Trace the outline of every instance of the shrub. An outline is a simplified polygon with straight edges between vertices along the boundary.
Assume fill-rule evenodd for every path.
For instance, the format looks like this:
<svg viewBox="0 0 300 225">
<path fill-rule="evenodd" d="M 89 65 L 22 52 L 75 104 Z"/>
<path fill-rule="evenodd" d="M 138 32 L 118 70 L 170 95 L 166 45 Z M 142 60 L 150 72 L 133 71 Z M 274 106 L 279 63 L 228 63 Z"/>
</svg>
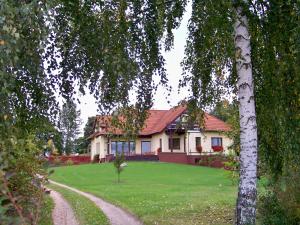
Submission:
<svg viewBox="0 0 300 225">
<path fill-rule="evenodd" d="M 199 145 L 197 146 L 196 147 L 197 152 L 201 153 L 202 151 L 202 146 Z"/>
<path fill-rule="evenodd" d="M 161 153 L 162 151 L 163 150 L 159 147 L 157 150 L 157 153 Z"/>
<path fill-rule="evenodd" d="M 227 161 L 224 163 L 225 169 L 229 170 L 227 172 L 228 179 L 229 178 L 231 180 L 232 184 L 236 184 L 238 182 L 239 174 L 239 165 L 240 167 L 239 161 L 235 155 L 234 153 L 230 153 L 227 157 Z"/>
<path fill-rule="evenodd" d="M 58 165 L 56 166 L 61 165 L 62 162 L 60 158 L 59 157 L 55 157 L 53 161 L 54 165 Z"/>
<path fill-rule="evenodd" d="M 211 166 L 212 162 L 216 159 L 215 158 L 214 156 L 209 156 L 211 157 L 207 157 L 207 162 L 208 166 Z"/>
<path fill-rule="evenodd" d="M 300 223 L 300 169 L 298 165 L 294 164 L 289 166 L 288 170 L 277 179 L 273 179 L 269 178 L 269 182 L 265 188 L 267 190 L 259 196 L 259 209 L 258 211 L 263 225 L 299 225 Z"/>
<path fill-rule="evenodd" d="M 123 170 L 125 166 L 127 166 L 126 162 L 125 164 L 125 158 L 124 153 L 123 151 L 120 155 L 117 151 L 116 154 L 116 156 L 114 162 L 114 166 L 115 166 L 118 178 L 117 180 L 119 184 L 120 180 L 120 174 Z"/>
<path fill-rule="evenodd" d="M 259 200 L 261 204 L 259 204 L 258 213 L 259 211 L 259 216 L 261 219 L 261 224 L 264 225 L 271 225 L 269 224 L 276 225 L 292 225 L 288 220 L 287 216 L 285 213 L 283 208 L 278 200 L 276 196 L 273 192 L 268 191 L 264 193 L 259 196 Z"/>
<path fill-rule="evenodd" d="M 93 159 L 93 163 L 98 163 L 100 158 L 100 156 L 101 155 L 98 154 L 94 155 Z"/>
<path fill-rule="evenodd" d="M 69 159 L 64 163 L 68 166 L 74 165 L 74 164 L 73 160 Z"/>
<path fill-rule="evenodd" d="M 7 129 L 0 129 L 0 135 L 5 141 L 1 142 L 0 161 L 0 224 L 29 224 L 36 225 L 39 218 L 41 206 L 44 199 L 43 186 L 45 182 L 45 178 L 46 174 L 42 167 L 44 160 L 37 155 L 42 155 L 41 148 L 34 136 L 12 126 L 7 126 Z"/>
</svg>

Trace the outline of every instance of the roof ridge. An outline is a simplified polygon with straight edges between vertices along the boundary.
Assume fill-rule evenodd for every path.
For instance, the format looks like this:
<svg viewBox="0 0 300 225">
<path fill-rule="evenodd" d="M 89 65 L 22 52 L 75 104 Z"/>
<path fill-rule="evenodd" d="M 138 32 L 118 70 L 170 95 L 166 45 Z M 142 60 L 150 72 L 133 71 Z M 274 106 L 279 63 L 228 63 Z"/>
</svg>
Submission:
<svg viewBox="0 0 300 225">
<path fill-rule="evenodd" d="M 149 109 L 149 111 L 168 111 L 170 110 L 160 109 Z"/>
</svg>

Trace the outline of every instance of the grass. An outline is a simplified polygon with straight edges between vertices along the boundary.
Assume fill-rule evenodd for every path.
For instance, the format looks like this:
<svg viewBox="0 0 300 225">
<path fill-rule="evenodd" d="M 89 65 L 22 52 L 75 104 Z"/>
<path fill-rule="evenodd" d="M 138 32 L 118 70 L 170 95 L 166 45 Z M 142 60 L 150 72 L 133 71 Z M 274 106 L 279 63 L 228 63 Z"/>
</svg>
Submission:
<svg viewBox="0 0 300 225">
<path fill-rule="evenodd" d="M 228 178 L 224 170 L 205 167 L 155 162 L 129 162 L 128 165 L 121 174 L 121 184 L 116 183 L 117 175 L 112 164 L 92 164 L 76 166 L 61 167 L 55 168 L 55 172 L 50 178 L 54 180 L 74 187 L 84 191 L 92 193 L 105 199 L 130 211 L 141 219 L 146 224 L 181 225 L 202 224 L 225 225 L 233 223 L 234 211 L 234 206 L 237 189 Z"/>
<path fill-rule="evenodd" d="M 40 208 L 42 208 L 40 217 L 38 225 L 53 225 L 52 216 L 52 211 L 54 207 L 54 203 L 50 196 L 47 195 L 44 200 L 45 200 L 43 206 Z"/>
<path fill-rule="evenodd" d="M 74 192 L 64 188 L 57 186 L 58 185 L 49 184 L 48 187 L 60 193 L 66 201 L 70 204 L 79 223 L 79 224 L 86 225 L 107 225 L 109 224 L 108 220 L 101 210 L 91 201 L 85 197 L 82 196 Z"/>
</svg>

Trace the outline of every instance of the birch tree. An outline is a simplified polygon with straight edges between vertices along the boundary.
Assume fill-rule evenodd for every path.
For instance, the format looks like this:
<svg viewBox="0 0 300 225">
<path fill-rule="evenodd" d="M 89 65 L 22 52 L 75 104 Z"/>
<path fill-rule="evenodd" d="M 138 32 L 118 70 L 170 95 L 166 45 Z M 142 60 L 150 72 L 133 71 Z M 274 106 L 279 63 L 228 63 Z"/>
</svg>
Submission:
<svg viewBox="0 0 300 225">
<path fill-rule="evenodd" d="M 256 214 L 256 201 L 257 189 L 256 185 L 257 181 L 257 129 L 254 96 L 254 85 L 252 72 L 251 53 L 251 47 L 248 20 L 241 6 L 235 6 L 236 19 L 234 26 L 234 36 L 236 69 L 238 77 L 237 79 L 239 107 L 240 123 L 240 177 L 238 195 L 236 210 L 236 224 L 255 224 Z"/>
<path fill-rule="evenodd" d="M 256 191 L 257 145 L 257 130 L 254 97 L 254 84 L 252 76 L 251 51 L 251 47 L 248 23 L 245 10 L 248 5 L 238 1 L 234 2 L 228 1 L 223 1 L 219 4 L 215 4 L 209 1 L 202 1 L 198 2 L 194 1 L 192 17 L 189 26 L 189 36 L 186 51 L 186 56 L 183 62 L 185 71 L 182 86 L 192 85 L 192 94 L 191 99 L 197 107 L 205 108 L 204 107 L 217 101 L 227 88 L 231 87 L 238 97 L 239 104 L 240 124 L 240 175 L 239 190 L 236 208 L 236 224 L 254 224 L 256 215 Z M 230 74 L 226 79 L 226 72 Z"/>
</svg>

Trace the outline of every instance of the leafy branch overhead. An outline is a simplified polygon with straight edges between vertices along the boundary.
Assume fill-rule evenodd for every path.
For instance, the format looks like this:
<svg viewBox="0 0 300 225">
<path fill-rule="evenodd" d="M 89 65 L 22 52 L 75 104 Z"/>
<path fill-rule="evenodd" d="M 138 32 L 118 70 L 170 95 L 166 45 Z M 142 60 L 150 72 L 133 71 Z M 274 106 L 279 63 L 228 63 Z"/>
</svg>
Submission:
<svg viewBox="0 0 300 225">
<path fill-rule="evenodd" d="M 172 29 L 179 27 L 179 22 L 183 14 L 186 2 L 181 0 L 171 1 L 148 2 L 138 1 L 126 1 L 86 1 L 82 2 L 64 1 L 60 3 L 50 11 L 51 25 L 55 30 L 50 34 L 49 45 L 47 49 L 49 64 L 57 66 L 49 68 L 52 71 L 59 68 L 62 81 L 60 92 L 65 96 L 70 93 L 76 79 L 79 81 L 80 91 L 84 92 L 86 84 L 98 100 L 101 110 L 108 112 L 121 106 L 123 107 L 129 105 L 129 90 L 136 90 L 137 108 L 148 109 L 152 106 L 152 95 L 156 87 L 153 76 L 159 76 L 161 84 L 167 85 L 167 79 L 161 49 L 164 45 L 167 50 L 172 46 L 173 40 Z M 62 62 L 56 64 L 58 54 Z"/>
<path fill-rule="evenodd" d="M 156 76 L 162 85 L 169 89 L 162 51 L 171 49 L 174 41 L 173 29 L 178 28 L 184 12 L 187 7 L 187 0 L 159 0 L 155 1 L 133 0 L 106 1 L 102 0 L 72 1 L 58 0 L 24 1 L 0 0 L 0 138 L 0 157 L 2 169 L 14 170 L 14 162 L 26 155 L 20 145 L 11 149 L 11 140 L 31 140 L 35 149 L 39 149 L 42 141 L 37 136 L 46 130 L 41 125 L 46 121 L 55 126 L 59 109 L 57 95 L 72 101 L 77 91 L 83 93 L 87 90 L 96 97 L 101 113 L 119 112 L 123 110 L 123 114 L 137 116 L 127 120 L 140 126 L 146 117 L 146 110 L 152 107 L 153 92 L 157 89 Z M 257 1 L 239 1 L 223 0 L 218 2 L 201 0 L 192 0 L 192 12 L 188 27 L 189 32 L 182 64 L 184 72 L 179 87 L 188 87 L 190 91 L 189 101 L 191 108 L 203 108 L 218 101 L 223 94 L 240 91 L 255 90 L 247 98 L 245 102 L 255 103 L 261 164 L 278 186 L 282 177 L 295 171 L 293 165 L 299 161 L 300 140 L 299 136 L 300 44 L 299 1 L 277 1 L 273 0 Z M 248 29 L 249 35 L 245 36 L 251 48 L 251 67 L 250 65 L 250 52 L 243 55 L 243 49 L 233 44 L 242 41 L 234 37 L 234 23 L 242 18 L 248 19 L 248 24 L 239 23 Z M 236 87 L 241 68 L 253 73 L 253 82 L 242 82 Z M 39 162 L 34 160 L 32 168 L 39 170 Z M 130 105 L 130 100 L 133 96 L 136 100 L 135 105 Z M 251 123 L 256 119 L 253 114 L 247 122 Z M 283 192 L 279 191 L 274 194 L 279 198 Z M 30 169 L 20 168 L 19 174 Z M 287 184 L 292 183 L 292 179 L 286 179 Z M 287 218 L 296 218 L 295 213 Z M 29 173 L 27 181 L 33 178 Z M 239 67 L 233 66 L 242 61 Z M 133 127 L 124 125 L 128 130 Z"/>
</svg>

